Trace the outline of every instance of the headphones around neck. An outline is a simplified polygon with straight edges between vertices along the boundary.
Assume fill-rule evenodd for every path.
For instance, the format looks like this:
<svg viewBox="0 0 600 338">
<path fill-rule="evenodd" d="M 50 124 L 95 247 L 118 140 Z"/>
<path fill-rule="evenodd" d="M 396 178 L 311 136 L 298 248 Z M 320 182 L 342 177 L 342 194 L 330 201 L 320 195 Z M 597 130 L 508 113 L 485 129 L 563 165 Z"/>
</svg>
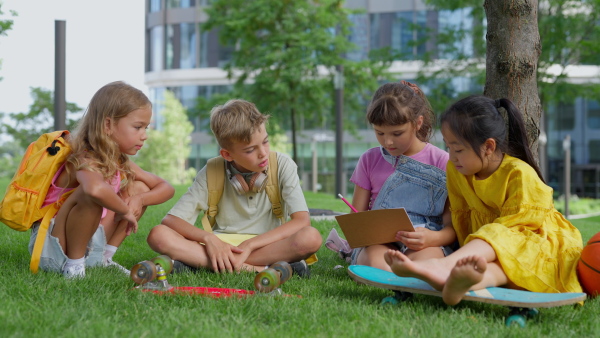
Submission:
<svg viewBox="0 0 600 338">
<path fill-rule="evenodd" d="M 230 183 L 233 185 L 234 189 L 238 194 L 243 195 L 249 192 L 257 193 L 263 190 L 266 185 L 267 181 L 267 175 L 262 172 L 257 172 L 252 175 L 248 183 L 241 174 L 232 174 L 229 168 L 231 162 L 228 162 L 226 168 L 227 173 L 229 177 Z"/>
</svg>

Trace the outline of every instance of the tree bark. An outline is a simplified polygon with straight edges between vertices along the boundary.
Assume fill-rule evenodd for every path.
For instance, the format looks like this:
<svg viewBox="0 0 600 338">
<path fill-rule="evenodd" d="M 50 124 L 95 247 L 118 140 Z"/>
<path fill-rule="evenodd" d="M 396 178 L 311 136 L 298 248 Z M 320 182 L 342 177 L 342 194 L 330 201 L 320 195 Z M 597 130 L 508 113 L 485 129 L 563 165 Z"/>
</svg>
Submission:
<svg viewBox="0 0 600 338">
<path fill-rule="evenodd" d="M 541 45 L 538 27 L 538 0 L 485 0 L 484 4 L 487 20 L 487 32 L 486 81 L 483 95 L 494 99 L 503 98 L 509 98 L 522 111 L 532 153 L 537 159 L 538 155 L 538 138 L 540 131 L 540 121 L 542 110 L 536 78 L 538 60 L 541 53 Z"/>
</svg>

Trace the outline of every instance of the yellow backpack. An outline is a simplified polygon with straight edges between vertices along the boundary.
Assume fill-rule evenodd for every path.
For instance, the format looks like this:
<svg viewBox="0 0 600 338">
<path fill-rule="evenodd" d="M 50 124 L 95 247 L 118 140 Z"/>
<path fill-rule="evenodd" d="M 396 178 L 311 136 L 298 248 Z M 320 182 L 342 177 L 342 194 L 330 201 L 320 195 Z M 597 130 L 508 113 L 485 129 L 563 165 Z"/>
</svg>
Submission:
<svg viewBox="0 0 600 338">
<path fill-rule="evenodd" d="M 41 208 L 55 174 L 65 161 L 71 152 L 71 148 L 64 139 L 70 133 L 65 130 L 43 134 L 34 142 L 29 145 L 17 171 L 12 179 L 0 204 L 0 221 L 12 228 L 19 231 L 26 231 L 31 228 L 34 222 L 42 220 L 40 225 L 31 260 L 30 268 L 33 273 L 37 273 L 42 249 L 50 221 L 55 215 L 63 202 L 72 190 L 62 195 L 57 202 Z"/>
<path fill-rule="evenodd" d="M 225 180 L 225 159 L 220 156 L 208 159 L 207 166 L 208 209 L 202 218 L 202 224 L 205 231 L 212 232 L 212 228 L 215 223 L 215 217 L 218 213 L 218 204 L 222 196 Z M 269 157 L 269 171 L 271 174 L 267 175 L 268 179 L 265 190 L 272 205 L 272 211 L 282 224 L 284 218 L 279 186 L 278 175 L 277 152 L 270 152 Z"/>
</svg>

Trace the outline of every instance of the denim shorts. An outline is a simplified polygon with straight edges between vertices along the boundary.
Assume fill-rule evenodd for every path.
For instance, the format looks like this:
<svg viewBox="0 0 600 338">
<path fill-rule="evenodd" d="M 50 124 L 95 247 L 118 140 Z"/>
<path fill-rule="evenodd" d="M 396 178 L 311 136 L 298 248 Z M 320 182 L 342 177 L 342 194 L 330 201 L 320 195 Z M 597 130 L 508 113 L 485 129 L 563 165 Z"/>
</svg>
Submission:
<svg viewBox="0 0 600 338">
<path fill-rule="evenodd" d="M 350 265 L 356 265 L 357 263 L 358 258 L 364 247 L 354 248 L 351 254 L 351 260 Z M 399 251 L 403 253 L 405 253 L 408 249 L 403 243 L 399 242 L 394 242 L 389 244 L 393 246 Z M 440 247 L 445 257 L 446 256 L 447 256 L 454 252 L 454 251 L 451 246 L 442 246 Z"/>
<path fill-rule="evenodd" d="M 68 258 L 59 242 L 58 238 L 51 235 L 54 225 L 54 219 L 51 219 L 40 258 L 39 268 L 45 271 L 61 273 Z M 88 243 L 87 251 L 85 257 L 85 262 L 86 266 L 95 266 L 103 264 L 103 256 L 106 243 L 106 239 L 103 226 L 99 225 L 96 231 Z M 32 225 L 30 239 L 28 247 L 30 254 L 32 254 L 39 228 L 40 222 L 37 222 Z"/>
</svg>

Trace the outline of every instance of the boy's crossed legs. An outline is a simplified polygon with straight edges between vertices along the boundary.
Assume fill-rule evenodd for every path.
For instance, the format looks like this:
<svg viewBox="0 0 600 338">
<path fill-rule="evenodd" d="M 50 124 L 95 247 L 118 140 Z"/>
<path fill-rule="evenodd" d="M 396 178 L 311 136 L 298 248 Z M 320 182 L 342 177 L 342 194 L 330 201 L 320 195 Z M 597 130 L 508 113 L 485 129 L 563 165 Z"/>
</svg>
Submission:
<svg viewBox="0 0 600 338">
<path fill-rule="evenodd" d="M 278 261 L 295 262 L 308 258 L 319 249 L 322 243 L 322 238 L 318 230 L 312 227 L 307 226 L 288 237 L 272 243 L 258 249 L 252 251 L 240 268 L 241 270 L 261 272 L 265 267 Z M 148 237 L 148 243 L 153 250 L 159 253 L 167 255 L 174 260 L 178 260 L 192 267 L 204 268 L 211 269 L 215 271 L 226 271 L 225 267 L 213 267 L 207 249 L 205 245 L 188 239 L 174 230 L 165 225 L 161 224 L 154 227 L 151 231 Z M 233 255 L 239 255 L 239 253 L 233 253 Z"/>
</svg>

